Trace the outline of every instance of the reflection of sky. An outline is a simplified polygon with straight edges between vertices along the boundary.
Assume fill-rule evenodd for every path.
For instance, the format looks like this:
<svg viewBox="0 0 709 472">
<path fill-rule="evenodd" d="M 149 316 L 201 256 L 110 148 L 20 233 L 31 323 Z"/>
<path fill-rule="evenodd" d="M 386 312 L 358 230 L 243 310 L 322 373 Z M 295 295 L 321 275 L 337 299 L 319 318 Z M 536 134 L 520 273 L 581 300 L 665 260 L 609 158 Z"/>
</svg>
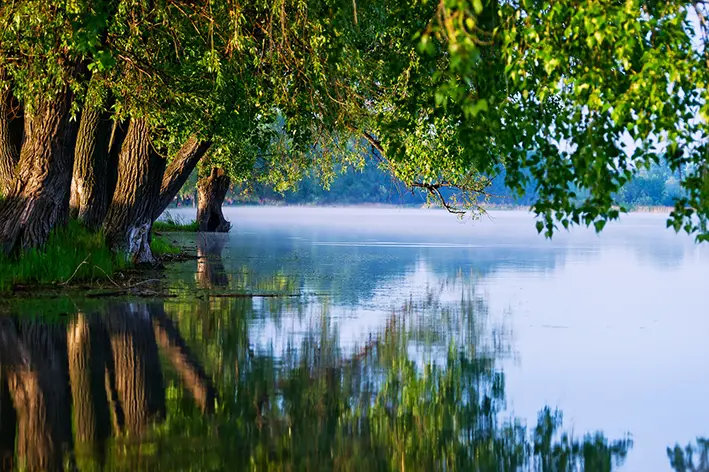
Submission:
<svg viewBox="0 0 709 472">
<path fill-rule="evenodd" d="M 630 431 L 636 443 L 623 470 L 670 470 L 664 449 L 678 442 L 685 445 L 699 435 L 709 435 L 709 363 L 709 316 L 705 313 L 709 302 L 709 248 L 695 245 L 691 238 L 665 229 L 665 215 L 641 214 L 624 216 L 620 223 L 610 224 L 601 236 L 582 228 L 562 233 L 551 242 L 536 234 L 531 216 L 514 212 L 493 214 L 493 219 L 463 223 L 440 211 L 288 208 L 227 208 L 225 213 L 235 226 L 226 264 L 244 264 L 265 274 L 276 269 L 298 278 L 302 291 L 328 294 L 328 320 L 342 347 L 365 343 L 370 333 L 382 330 L 392 312 L 408 301 L 422 301 L 432 292 L 438 296 L 435 307 L 414 312 L 434 329 L 456 333 L 455 324 L 436 327 L 436 319 L 446 307 L 456 307 L 465 293 L 482 298 L 487 312 L 484 336 L 505 325 L 505 337 L 515 355 L 504 359 L 509 409 L 532 424 L 542 405 L 558 406 L 578 434 L 601 429 L 612 439 Z M 323 305 L 309 302 L 302 317 L 287 315 L 276 322 L 265 313 L 253 322 L 263 348 L 278 350 L 322 325 Z M 438 345 L 430 347 L 426 357 L 439 357 L 446 352 Z M 411 358 L 421 361 L 423 350 L 412 345 Z"/>
<path fill-rule="evenodd" d="M 267 299 L 254 299 L 255 318 L 249 329 L 250 335 L 259 351 L 271 353 L 277 357 L 283 354 L 289 345 L 297 347 L 310 334 L 319 330 L 323 324 L 323 316 L 327 317 L 330 328 L 337 333 L 338 340 L 344 355 L 370 341 L 370 336 L 379 333 L 384 329 L 394 313 L 400 316 L 408 304 L 412 304 L 416 327 L 442 333 L 445 341 L 434 346 L 428 345 L 424 342 L 416 343 L 419 347 L 417 358 L 421 359 L 422 351 L 441 357 L 440 353 L 446 354 L 449 340 L 460 346 L 473 344 L 478 339 L 470 339 L 470 333 L 463 324 L 467 321 L 461 309 L 461 298 L 475 301 L 475 294 L 468 293 L 471 283 L 470 277 L 463 276 L 446 279 L 434 272 L 421 260 L 411 271 L 403 276 L 384 280 L 368 299 L 355 306 L 331 303 L 328 299 L 309 297 L 300 308 L 283 311 L 276 320 L 270 314 Z M 451 311 L 445 324 L 439 321 L 443 310 Z M 451 321 L 459 325 L 450 326 Z M 311 292 L 306 284 L 305 291 Z"/>
</svg>

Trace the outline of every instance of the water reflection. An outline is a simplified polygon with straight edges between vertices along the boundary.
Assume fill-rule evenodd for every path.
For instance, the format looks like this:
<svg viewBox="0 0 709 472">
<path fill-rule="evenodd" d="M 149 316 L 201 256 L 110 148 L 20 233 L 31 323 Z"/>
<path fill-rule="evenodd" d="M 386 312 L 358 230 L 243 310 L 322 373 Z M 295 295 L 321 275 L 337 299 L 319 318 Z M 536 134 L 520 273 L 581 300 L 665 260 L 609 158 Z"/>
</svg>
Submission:
<svg viewBox="0 0 709 472">
<path fill-rule="evenodd" d="M 249 318 L 253 313 L 253 299 L 211 299 L 209 311 L 187 302 L 111 302 L 95 313 L 76 313 L 65 324 L 6 317 L 0 320 L 3 402 L 0 411 L 0 447 L 10 463 L 23 470 L 135 470 L 207 469 L 212 470 L 503 470 L 609 470 L 624 459 L 632 443 L 627 439 L 609 441 L 600 433 L 577 439 L 563 432 L 560 413 L 543 408 L 536 428 L 528 430 L 518 421 L 501 413 L 505 405 L 504 376 L 497 365 L 494 346 L 476 342 L 481 323 L 473 321 L 480 307 L 466 298 L 448 315 L 455 326 L 465 326 L 466 335 L 457 342 L 417 316 L 417 312 L 437 305 L 436 293 L 391 314 L 383 328 L 357 347 L 345 353 L 325 311 L 320 324 L 279 355 L 255 351 L 249 337 Z"/>
<path fill-rule="evenodd" d="M 178 266 L 177 297 L 163 301 L 113 300 L 91 305 L 81 303 L 62 322 L 46 317 L 29 319 L 22 313 L 0 319 L 0 451 L 9 466 L 26 470 L 469 470 L 610 471 L 623 462 L 633 445 L 628 437 L 607 438 L 601 432 L 575 436 L 562 423 L 562 413 L 542 404 L 535 425 L 509 413 L 504 365 L 515 353 L 510 326 L 488 316 L 489 295 L 479 285 L 510 268 L 533 275 L 553 272 L 578 256 L 593 256 L 593 251 L 568 253 L 553 244 L 530 255 L 522 247 L 452 248 L 316 244 L 309 240 L 260 233 L 249 236 L 197 237 L 197 259 Z M 700 441 L 697 447 L 668 449 L 669 461 L 677 472 L 706 470 L 700 459 L 707 446 Z M 32 314 L 42 313 L 41 302 L 35 303 Z"/>
<path fill-rule="evenodd" d="M 215 233 L 213 234 L 199 234 L 196 236 L 197 250 L 197 270 L 196 277 L 197 285 L 201 288 L 207 289 L 219 287 L 226 287 L 229 283 L 229 279 L 224 266 L 222 255 L 224 248 L 228 241 L 228 234 Z"/>
</svg>

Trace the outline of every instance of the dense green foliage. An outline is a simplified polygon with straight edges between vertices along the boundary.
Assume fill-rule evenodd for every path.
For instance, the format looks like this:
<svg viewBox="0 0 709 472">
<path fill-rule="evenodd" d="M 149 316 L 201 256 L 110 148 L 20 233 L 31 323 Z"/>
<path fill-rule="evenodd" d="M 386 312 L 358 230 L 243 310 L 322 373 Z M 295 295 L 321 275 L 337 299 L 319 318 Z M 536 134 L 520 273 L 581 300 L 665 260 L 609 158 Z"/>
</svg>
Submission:
<svg viewBox="0 0 709 472">
<path fill-rule="evenodd" d="M 26 0 L 4 4 L 0 12 L 0 87 L 8 86 L 27 110 L 70 89 L 74 113 L 88 105 L 109 109 L 115 119 L 145 119 L 150 125 L 151 142 L 161 154 L 171 156 L 190 135 L 212 143 L 211 153 L 201 164 L 203 170 L 220 165 L 240 184 L 286 191 L 307 173 L 328 183 L 340 169 L 361 168 L 371 152 L 385 170 L 411 188 L 420 188 L 453 211 L 476 209 L 489 198 L 489 181 L 504 172 L 505 186 L 520 196 L 534 183 L 533 209 L 541 218 L 537 228 L 550 236 L 557 225 L 592 224 L 599 230 L 626 209 L 617 204 L 649 200 L 626 184 L 658 164 L 679 176 L 670 225 L 709 238 L 705 151 L 707 137 L 705 40 L 704 3 L 687 0 L 579 3 L 575 0 L 507 2 L 495 0 L 456 0 L 448 2 L 285 0 L 274 2 L 162 2 L 146 4 L 135 0 L 46 2 Z"/>
</svg>

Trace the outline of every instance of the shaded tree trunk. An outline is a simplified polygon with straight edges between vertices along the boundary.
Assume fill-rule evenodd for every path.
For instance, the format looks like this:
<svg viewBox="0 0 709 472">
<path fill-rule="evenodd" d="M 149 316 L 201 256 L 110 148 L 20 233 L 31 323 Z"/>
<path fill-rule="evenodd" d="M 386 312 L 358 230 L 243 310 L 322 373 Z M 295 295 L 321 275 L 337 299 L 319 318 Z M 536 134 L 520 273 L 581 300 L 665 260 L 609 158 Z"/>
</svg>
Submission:
<svg viewBox="0 0 709 472">
<path fill-rule="evenodd" d="M 96 230 L 100 227 L 106 214 L 108 206 L 108 179 L 109 145 L 113 123 L 110 113 L 101 111 L 94 107 L 88 107 L 82 111 L 76 143 L 70 204 L 72 216 L 76 217 L 89 229 Z"/>
<path fill-rule="evenodd" d="M 50 232 L 56 224 L 65 221 L 68 216 L 68 196 L 71 180 L 73 161 L 73 153 L 77 126 L 70 119 L 69 109 L 72 93 L 67 90 L 52 99 L 40 99 L 31 113 L 26 114 L 24 128 L 24 138 L 16 171 L 5 200 L 0 203 L 0 244 L 4 253 L 8 254 L 14 251 L 20 246 L 25 248 L 36 247 L 45 243 Z"/>
<path fill-rule="evenodd" d="M 153 205 L 157 199 L 164 168 L 164 159 L 160 158 L 152 149 L 148 124 L 142 119 L 135 119 L 130 122 L 118 159 L 118 174 L 116 188 L 104 224 L 108 241 L 115 250 L 125 253 L 127 257 L 135 263 L 154 263 L 154 258 L 150 249 L 149 241 L 153 218 Z"/>
<path fill-rule="evenodd" d="M 216 391 L 211 381 L 204 371 L 198 360 L 190 351 L 175 325 L 166 315 L 162 305 L 154 304 L 150 306 L 156 339 L 182 380 L 184 385 L 191 393 L 200 409 L 204 412 L 213 412 L 216 398 Z"/>
<path fill-rule="evenodd" d="M 223 247 L 228 240 L 228 235 L 214 234 L 200 234 L 197 239 L 197 281 L 200 287 L 207 289 L 215 287 L 226 287 L 228 284 L 228 276 L 224 267 L 222 256 Z"/>
<path fill-rule="evenodd" d="M 123 422 L 120 427 L 131 434 L 139 434 L 154 420 L 165 417 L 165 390 L 156 341 L 147 306 L 143 304 L 125 304 L 117 307 L 105 317 L 113 356 L 113 367 L 115 374 L 115 393 L 122 412 Z"/>
<path fill-rule="evenodd" d="M 67 338 L 70 381 L 73 404 L 73 410 L 74 428 L 76 447 L 84 452 L 98 448 L 110 436 L 110 417 L 104 379 L 105 375 L 105 355 L 107 340 L 102 334 L 102 328 L 97 316 L 87 316 L 80 313 L 74 321 L 67 326 Z"/>
<path fill-rule="evenodd" d="M 63 470 L 64 456 L 72 451 L 69 391 L 66 352 L 66 339 L 58 325 L 45 325 L 32 321 L 23 321 L 18 332 L 13 322 L 9 319 L 2 319 L 0 323 L 0 355 L 3 366 L 7 366 L 8 387 L 17 415 L 18 430 L 17 447 L 18 467 L 25 470 Z"/>
<path fill-rule="evenodd" d="M 19 158 L 23 129 L 23 115 L 19 103 L 13 97 L 9 87 L 0 91 L 0 195 L 8 195 Z M 0 79 L 2 75 L 0 72 Z"/>
<path fill-rule="evenodd" d="M 229 188 L 230 180 L 223 169 L 213 168 L 211 174 L 207 177 L 200 179 L 197 185 L 198 195 L 198 204 L 197 219 L 199 226 L 199 231 L 206 232 L 228 232 L 232 226 L 225 218 L 222 211 L 222 206 L 227 192 Z"/>
<path fill-rule="evenodd" d="M 191 136 L 183 145 L 167 167 L 163 176 L 160 191 L 160 195 L 153 210 L 153 219 L 156 220 L 170 204 L 195 168 L 197 164 L 208 151 L 212 143 L 209 141 L 201 141 L 195 136 Z"/>
</svg>

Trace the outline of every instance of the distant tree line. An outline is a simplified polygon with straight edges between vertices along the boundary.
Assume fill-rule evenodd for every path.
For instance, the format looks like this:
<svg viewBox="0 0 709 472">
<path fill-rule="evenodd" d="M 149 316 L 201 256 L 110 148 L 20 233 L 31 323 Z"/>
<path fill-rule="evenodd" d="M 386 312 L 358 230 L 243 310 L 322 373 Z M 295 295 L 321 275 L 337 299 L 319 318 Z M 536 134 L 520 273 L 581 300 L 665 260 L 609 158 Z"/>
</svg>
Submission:
<svg viewBox="0 0 709 472">
<path fill-rule="evenodd" d="M 382 204 L 395 205 L 420 206 L 427 202 L 427 192 L 423 189 L 407 187 L 401 180 L 395 179 L 374 160 L 368 160 L 361 169 L 350 167 L 340 170 L 329 185 L 324 185 L 320 178 L 313 172 L 308 172 L 295 189 L 289 190 L 282 193 L 274 190 L 273 186 L 263 184 L 252 186 L 235 185 L 227 195 L 226 202 L 233 204 L 266 204 L 321 205 Z M 655 165 L 646 170 L 641 170 L 635 178 L 624 185 L 617 194 L 616 201 L 630 209 L 649 206 L 674 206 L 674 199 L 681 195 L 679 182 L 681 177 L 673 172 L 665 165 Z M 505 184 L 505 170 L 492 177 L 490 186 L 486 189 L 489 205 L 531 206 L 538 197 L 536 180 L 530 177 L 522 195 L 515 195 Z M 197 179 L 195 174 L 186 184 L 180 193 L 178 201 L 180 205 L 192 205 L 195 197 Z M 448 198 L 456 192 L 446 192 Z M 579 198 L 584 196 L 579 192 Z"/>
</svg>

